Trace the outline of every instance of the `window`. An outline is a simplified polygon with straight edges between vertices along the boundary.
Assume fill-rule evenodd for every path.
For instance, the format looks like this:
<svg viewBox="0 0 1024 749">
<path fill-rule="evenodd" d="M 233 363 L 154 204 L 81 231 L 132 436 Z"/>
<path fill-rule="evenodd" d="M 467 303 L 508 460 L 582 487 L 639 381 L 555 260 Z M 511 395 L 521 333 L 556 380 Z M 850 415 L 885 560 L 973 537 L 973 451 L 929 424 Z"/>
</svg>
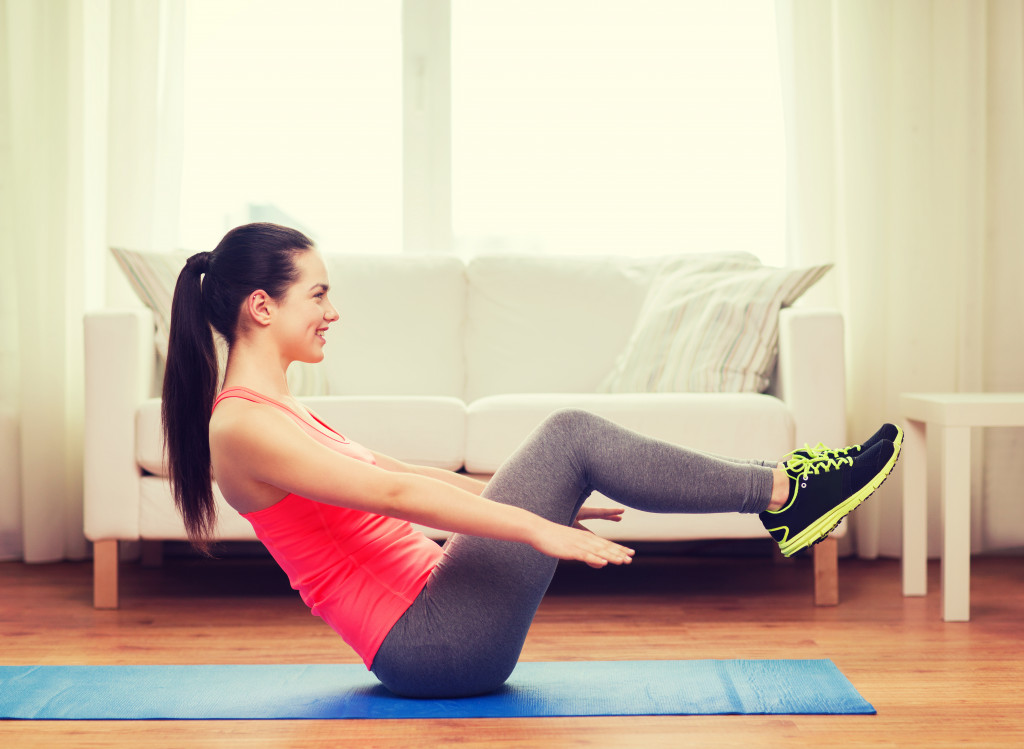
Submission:
<svg viewBox="0 0 1024 749">
<path fill-rule="evenodd" d="M 773 3 L 763 0 L 615 0 L 341 0 L 192 0 L 187 7 L 186 114 L 181 236 L 184 247 L 203 248 L 233 225 L 257 219 L 290 223 L 312 235 L 326 252 L 397 252 L 426 246 L 403 221 L 403 201 L 446 224 L 450 204 L 452 241 L 437 242 L 463 254 L 491 251 L 648 254 L 745 249 L 776 265 L 784 262 L 785 222 L 784 143 Z M 403 69 L 422 69 L 425 60 L 429 70 L 442 70 L 443 101 L 451 100 L 451 112 L 428 124 L 432 137 L 403 141 L 403 134 L 425 126 L 403 103 Z M 414 34 L 402 32 L 403 6 L 415 7 L 415 23 L 440 19 L 445 32 L 412 52 Z M 439 179 L 417 182 L 418 169 L 438 170 Z M 451 155 L 427 152 L 447 144 Z"/>
<path fill-rule="evenodd" d="M 184 163 L 182 181 L 181 244 L 190 249 L 205 249 L 233 226 L 257 219 L 288 223 L 308 232 L 325 251 L 400 251 L 402 231 L 401 4 L 396 0 L 307 0 L 285 3 L 275 0 L 193 0 L 187 5 Z"/>
<path fill-rule="evenodd" d="M 774 6 L 766 0 L 629 0 L 597 3 L 590 0 L 452 0 L 452 210 L 455 241 L 465 252 L 493 249 L 579 253 L 652 254 L 685 251 L 747 250 L 776 265 L 785 262 L 784 142 Z"/>
</svg>

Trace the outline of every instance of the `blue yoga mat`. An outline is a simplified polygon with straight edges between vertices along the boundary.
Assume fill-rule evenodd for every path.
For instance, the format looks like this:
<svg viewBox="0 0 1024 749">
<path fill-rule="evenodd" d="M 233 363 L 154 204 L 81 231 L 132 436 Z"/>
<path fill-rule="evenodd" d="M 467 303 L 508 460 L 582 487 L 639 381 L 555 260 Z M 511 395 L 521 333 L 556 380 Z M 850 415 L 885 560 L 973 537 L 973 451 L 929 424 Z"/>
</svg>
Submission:
<svg viewBox="0 0 1024 749">
<path fill-rule="evenodd" d="M 360 665 L 184 665 L 96 666 L 0 666 L 0 718 L 53 720 L 445 718 L 641 715 L 753 714 L 875 714 L 874 708 L 866 702 L 830 660 L 698 660 L 688 661 L 521 662 L 504 688 L 490 695 L 459 699 L 420 700 L 396 698 Z"/>
</svg>

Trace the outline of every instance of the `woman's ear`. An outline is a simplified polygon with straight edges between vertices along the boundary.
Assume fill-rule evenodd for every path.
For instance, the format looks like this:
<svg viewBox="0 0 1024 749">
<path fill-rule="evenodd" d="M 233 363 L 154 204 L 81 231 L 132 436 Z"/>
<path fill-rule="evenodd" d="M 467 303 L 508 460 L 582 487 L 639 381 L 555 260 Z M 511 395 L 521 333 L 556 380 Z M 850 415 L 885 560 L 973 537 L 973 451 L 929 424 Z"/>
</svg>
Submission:
<svg viewBox="0 0 1024 749">
<path fill-rule="evenodd" d="M 256 290 L 251 293 L 247 299 L 244 308 L 247 317 L 254 323 L 261 326 L 269 325 L 275 305 L 272 298 L 263 290 Z"/>
</svg>

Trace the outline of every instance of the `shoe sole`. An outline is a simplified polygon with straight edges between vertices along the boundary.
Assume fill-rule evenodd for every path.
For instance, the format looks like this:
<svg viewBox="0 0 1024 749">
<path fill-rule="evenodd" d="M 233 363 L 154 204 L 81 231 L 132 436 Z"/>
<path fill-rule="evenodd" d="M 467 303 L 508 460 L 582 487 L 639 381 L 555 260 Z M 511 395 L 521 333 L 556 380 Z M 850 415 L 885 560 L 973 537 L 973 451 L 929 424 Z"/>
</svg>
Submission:
<svg viewBox="0 0 1024 749">
<path fill-rule="evenodd" d="M 895 448 L 895 451 L 894 455 L 898 457 L 901 449 L 903 436 L 903 430 L 899 425 L 895 425 L 897 432 L 896 438 L 892 440 Z"/>
<path fill-rule="evenodd" d="M 828 537 L 844 518 L 851 513 L 883 484 L 890 474 L 899 457 L 902 444 L 902 432 L 899 433 L 899 442 L 894 442 L 894 453 L 882 469 L 860 490 L 828 512 L 784 544 L 780 544 L 780 551 L 785 557 L 789 557 L 802 550 L 818 543 Z"/>
</svg>

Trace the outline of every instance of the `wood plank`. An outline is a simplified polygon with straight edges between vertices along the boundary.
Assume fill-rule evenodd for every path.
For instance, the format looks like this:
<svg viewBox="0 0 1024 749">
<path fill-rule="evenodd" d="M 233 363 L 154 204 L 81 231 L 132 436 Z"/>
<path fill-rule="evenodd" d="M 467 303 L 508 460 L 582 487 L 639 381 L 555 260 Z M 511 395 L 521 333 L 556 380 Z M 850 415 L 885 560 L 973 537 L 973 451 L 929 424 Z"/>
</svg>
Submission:
<svg viewBox="0 0 1024 749">
<path fill-rule="evenodd" d="M 642 553 L 628 568 L 592 570 L 581 565 L 562 565 L 542 606 L 522 652 L 524 660 L 751 658 L 830 658 L 878 710 L 878 716 L 697 716 L 395 721 L 0 722 L 0 746 L 190 747 L 339 746 L 585 746 L 652 747 L 682 745 L 754 748 L 789 745 L 936 747 L 960 744 L 991 747 L 1024 746 L 1024 557 L 979 557 L 972 560 L 972 622 L 944 623 L 941 618 L 937 563 L 929 566 L 929 592 L 925 598 L 903 598 L 898 561 L 843 559 L 843 603 L 827 608 L 809 606 L 806 597 L 815 573 L 810 555 L 775 565 L 767 554 L 745 558 L 648 556 Z M 281 573 L 266 559 L 193 560 L 168 556 L 162 568 L 121 565 L 122 609 L 105 611 L 92 608 L 91 564 L 0 564 L 0 632 L 6 664 L 257 663 L 353 663 L 359 660 L 321 621 L 311 617 Z"/>
</svg>

